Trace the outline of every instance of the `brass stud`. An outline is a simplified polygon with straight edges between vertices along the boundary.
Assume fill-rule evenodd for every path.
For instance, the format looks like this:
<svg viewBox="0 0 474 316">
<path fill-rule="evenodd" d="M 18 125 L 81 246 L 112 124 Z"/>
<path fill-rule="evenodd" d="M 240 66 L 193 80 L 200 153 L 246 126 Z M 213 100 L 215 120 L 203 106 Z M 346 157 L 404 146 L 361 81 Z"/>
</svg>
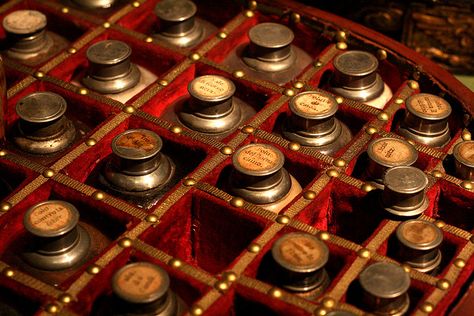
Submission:
<svg viewBox="0 0 474 316">
<path fill-rule="evenodd" d="M 290 219 L 288 216 L 284 215 L 278 215 L 276 219 L 276 222 L 280 224 L 285 225 L 289 223 Z"/>
<path fill-rule="evenodd" d="M 133 7 L 138 8 L 140 6 L 140 2 L 136 1 L 135 0 L 132 4 Z"/>
<path fill-rule="evenodd" d="M 290 89 L 285 89 L 283 93 L 287 96 L 291 97 L 295 95 L 295 93 L 293 89 L 289 88 Z"/>
<path fill-rule="evenodd" d="M 129 105 L 125 106 L 122 110 L 124 110 L 122 111 L 128 114 L 131 114 L 135 112 L 135 108 L 133 107 L 134 106 Z"/>
<path fill-rule="evenodd" d="M 92 195 L 93 199 L 98 200 L 102 200 L 106 197 L 105 196 L 104 192 L 100 191 L 94 191 Z"/>
<path fill-rule="evenodd" d="M 103 25 L 104 28 L 110 28 L 111 24 L 108 22 L 104 22 Z"/>
<path fill-rule="evenodd" d="M 0 211 L 5 212 L 9 211 L 11 209 L 12 205 L 8 202 L 2 202 L 0 205 Z"/>
<path fill-rule="evenodd" d="M 408 82 L 408 86 L 412 89 L 414 90 L 419 89 L 419 85 L 417 81 L 411 80 Z"/>
<path fill-rule="evenodd" d="M 315 309 L 314 314 L 314 315 L 323 316 L 327 314 L 327 310 L 326 309 L 322 307 L 319 307 Z"/>
<path fill-rule="evenodd" d="M 242 132 L 246 134 L 250 134 L 254 133 L 255 129 L 253 126 L 247 125 L 248 126 L 244 126 L 241 130 Z"/>
<path fill-rule="evenodd" d="M 182 132 L 182 128 L 179 126 L 172 126 L 170 129 L 171 132 L 175 134 L 180 134 Z"/>
<path fill-rule="evenodd" d="M 88 94 L 88 90 L 84 88 L 80 88 L 79 90 L 79 94 L 83 95 L 87 95 Z"/>
<path fill-rule="evenodd" d="M 157 223 L 158 221 L 158 217 L 154 214 L 150 214 L 146 216 L 145 219 L 147 222 L 152 223 Z"/>
<path fill-rule="evenodd" d="M 174 258 L 169 261 L 169 265 L 175 268 L 178 268 L 182 266 L 182 261 L 178 259 Z"/>
<path fill-rule="evenodd" d="M 248 246 L 247 250 L 252 253 L 258 253 L 261 249 L 260 245 L 256 244 L 257 243 L 253 243 Z"/>
<path fill-rule="evenodd" d="M 40 71 L 36 71 L 38 72 L 35 72 L 34 76 L 37 78 L 43 78 L 45 74 L 43 73 L 45 72 Z"/>
<path fill-rule="evenodd" d="M 3 157 L 7 155 L 7 151 L 5 150 L 0 150 L 0 157 Z"/>
<path fill-rule="evenodd" d="M 100 267 L 97 265 L 94 264 L 92 265 L 87 268 L 87 272 L 90 274 L 95 275 L 99 273 L 100 271 Z"/>
<path fill-rule="evenodd" d="M 329 233 L 324 231 L 321 231 L 317 233 L 317 237 L 322 240 L 325 241 L 329 240 L 330 236 Z"/>
<path fill-rule="evenodd" d="M 247 10 L 244 12 L 244 16 L 247 16 L 245 17 L 250 18 L 254 16 L 254 14 L 251 10 Z"/>
<path fill-rule="evenodd" d="M 396 104 L 403 104 L 404 103 L 404 99 L 400 98 L 396 98 L 395 101 Z"/>
<path fill-rule="evenodd" d="M 301 15 L 295 12 L 294 11 L 291 15 L 291 21 L 294 23 L 300 23 L 301 21 Z"/>
<path fill-rule="evenodd" d="M 466 131 L 463 131 L 462 135 L 462 139 L 465 141 L 470 141 L 472 138 L 471 133 L 469 131 L 465 130 Z"/>
<path fill-rule="evenodd" d="M 322 302 L 324 307 L 328 308 L 332 308 L 336 305 L 336 301 L 332 298 L 328 297 L 324 297 L 326 298 L 323 298 Z"/>
<path fill-rule="evenodd" d="M 193 315 L 197 316 L 202 315 L 204 311 L 203 310 L 200 306 L 196 305 L 193 305 L 190 310 L 190 313 Z"/>
<path fill-rule="evenodd" d="M 200 54 L 196 53 L 192 53 L 190 56 L 190 59 L 194 61 L 197 61 L 201 58 Z"/>
<path fill-rule="evenodd" d="M 313 64 L 314 67 L 318 67 L 318 68 L 322 66 L 324 64 L 320 61 L 315 61 Z"/>
<path fill-rule="evenodd" d="M 448 280 L 444 279 L 439 279 L 441 280 L 438 280 L 436 284 L 438 288 L 442 290 L 446 290 L 450 288 L 450 282 Z"/>
<path fill-rule="evenodd" d="M 228 36 L 226 32 L 219 32 L 217 35 L 218 38 L 223 39 L 227 38 L 227 36 Z"/>
<path fill-rule="evenodd" d="M 382 49 L 378 49 L 376 53 L 377 58 L 380 60 L 385 60 L 387 57 L 387 53 L 386 51 Z"/>
<path fill-rule="evenodd" d="M 433 177 L 437 178 L 441 178 L 443 177 L 443 173 L 440 171 L 435 169 L 435 171 L 434 169 L 431 173 Z"/>
<path fill-rule="evenodd" d="M 244 205 L 244 201 L 243 199 L 238 197 L 235 197 L 230 200 L 230 204 L 234 207 L 240 208 L 241 207 Z"/>
<path fill-rule="evenodd" d="M 233 76 L 237 78 L 241 78 L 245 76 L 245 74 L 242 70 L 238 70 L 234 72 L 233 75 Z"/>
<path fill-rule="evenodd" d="M 276 288 L 271 288 L 268 293 L 270 295 L 275 298 L 281 298 L 283 294 L 283 293 L 280 289 Z"/>
<path fill-rule="evenodd" d="M 120 239 L 118 243 L 120 247 L 125 248 L 127 248 L 131 246 L 132 244 L 132 240 L 130 238 L 126 237 L 125 237 L 121 239 Z"/>
<path fill-rule="evenodd" d="M 60 294 L 59 299 L 60 301 L 65 304 L 69 304 L 72 300 L 72 296 L 69 294 L 65 293 L 61 295 Z"/>
<path fill-rule="evenodd" d="M 375 134 L 377 131 L 378 130 L 374 127 L 370 126 L 366 129 L 366 133 L 370 135 Z"/>
<path fill-rule="evenodd" d="M 467 190 L 472 190 L 474 187 L 474 186 L 473 182 L 469 181 L 466 180 L 466 181 L 461 182 L 461 187 Z"/>
<path fill-rule="evenodd" d="M 336 41 L 339 42 L 345 42 L 347 39 L 347 33 L 344 31 L 337 31 L 335 37 Z"/>
<path fill-rule="evenodd" d="M 90 138 L 86 140 L 85 143 L 86 145 L 90 147 L 96 145 L 97 141 L 95 139 L 91 138 Z"/>
<path fill-rule="evenodd" d="M 153 38 L 151 37 L 147 37 L 143 40 L 147 43 L 152 43 L 153 42 Z"/>
<path fill-rule="evenodd" d="M 340 175 L 338 171 L 334 169 L 330 169 L 326 171 L 326 174 L 331 177 L 339 177 L 339 175 Z"/>
<path fill-rule="evenodd" d="M 405 264 L 402 264 L 401 266 L 404 270 L 406 273 L 410 273 L 412 270 L 412 269 L 409 265 Z"/>
<path fill-rule="evenodd" d="M 220 150 L 221 153 L 225 155 L 231 155 L 233 152 L 233 148 L 229 146 L 223 146 Z"/>
<path fill-rule="evenodd" d="M 375 187 L 369 183 L 364 183 L 361 187 L 361 188 L 363 191 L 368 193 L 369 192 L 375 189 Z"/>
<path fill-rule="evenodd" d="M 164 87 L 168 86 L 169 84 L 170 83 L 166 80 L 162 79 L 163 80 L 159 80 L 158 83 L 160 85 Z"/>
<path fill-rule="evenodd" d="M 293 87 L 297 89 L 300 89 L 304 87 L 304 83 L 300 81 L 297 81 L 293 83 Z"/>
<path fill-rule="evenodd" d="M 224 272 L 222 276 L 227 282 L 235 282 L 237 279 L 237 274 L 235 272 L 231 271 L 226 271 L 228 272 Z"/>
<path fill-rule="evenodd" d="M 309 190 L 305 192 L 304 191 L 303 197 L 308 200 L 312 200 L 315 199 L 316 195 L 317 194 L 313 191 Z"/>
<path fill-rule="evenodd" d="M 429 314 L 429 313 L 433 312 L 434 308 L 433 304 L 432 304 L 428 302 L 424 302 L 424 303 L 420 305 L 420 309 L 424 312 Z"/>
<path fill-rule="evenodd" d="M 217 281 L 214 286 L 215 286 L 216 289 L 223 292 L 224 291 L 228 290 L 229 289 L 229 285 L 226 281 L 220 280 L 221 281 Z"/>
<path fill-rule="evenodd" d="M 459 258 L 455 259 L 453 263 L 454 263 L 454 267 L 455 266 L 458 268 L 464 268 L 466 264 L 465 260 L 461 259 L 462 258 Z"/>
<path fill-rule="evenodd" d="M 3 275 L 9 278 L 11 278 L 15 275 L 15 271 L 11 268 L 5 268 L 2 272 Z"/>
<path fill-rule="evenodd" d="M 50 169 L 47 169 L 43 171 L 42 175 L 46 178 L 50 178 L 54 176 L 55 174 L 54 170 Z"/>
<path fill-rule="evenodd" d="M 365 248 L 363 248 L 357 251 L 357 255 L 362 258 L 366 258 L 365 259 L 369 258 L 371 254 L 370 252 L 371 251 Z"/>
<path fill-rule="evenodd" d="M 446 224 L 444 221 L 440 220 L 437 220 L 433 223 L 439 228 L 443 228 Z"/>
<path fill-rule="evenodd" d="M 48 313 L 55 314 L 59 311 L 59 307 L 55 304 L 51 303 L 52 304 L 47 304 L 45 308 L 45 309 Z"/>
<path fill-rule="evenodd" d="M 188 186 L 193 186 L 198 182 L 194 179 L 192 178 L 188 178 L 183 181 L 183 185 Z"/>
<path fill-rule="evenodd" d="M 288 148 L 293 151 L 297 151 L 300 150 L 301 146 L 301 145 L 295 142 L 291 142 L 288 144 Z"/>
<path fill-rule="evenodd" d="M 339 42 L 336 44 L 336 48 L 340 50 L 344 50 L 348 48 L 348 45 L 344 42 Z"/>
<path fill-rule="evenodd" d="M 73 54 L 77 53 L 77 49 L 73 47 L 71 47 L 68 49 L 68 53 Z"/>
<path fill-rule="evenodd" d="M 339 159 L 334 160 L 333 164 L 338 167 L 343 167 L 347 164 L 346 163 L 342 158 L 337 158 Z"/>
<path fill-rule="evenodd" d="M 248 9 L 250 10 L 254 10 L 256 9 L 258 4 L 257 5 L 257 1 L 248 1 Z"/>
<path fill-rule="evenodd" d="M 344 102 L 344 98 L 340 96 L 337 96 L 335 99 L 338 104 L 342 104 Z"/>
<path fill-rule="evenodd" d="M 382 112 L 378 114 L 377 118 L 382 121 L 387 121 L 389 119 L 389 115 L 387 113 L 383 112 Z"/>
<path fill-rule="evenodd" d="M 65 7 L 64 7 L 61 9 L 62 13 L 67 14 L 69 12 L 69 8 Z"/>
</svg>

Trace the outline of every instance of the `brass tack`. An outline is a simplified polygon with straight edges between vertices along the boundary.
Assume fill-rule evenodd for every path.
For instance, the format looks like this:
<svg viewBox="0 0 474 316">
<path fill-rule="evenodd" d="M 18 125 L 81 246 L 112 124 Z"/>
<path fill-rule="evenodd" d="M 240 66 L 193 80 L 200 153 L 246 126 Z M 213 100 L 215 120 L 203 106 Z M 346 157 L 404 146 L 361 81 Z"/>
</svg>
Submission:
<svg viewBox="0 0 474 316">
<path fill-rule="evenodd" d="M 198 182 L 194 179 L 192 178 L 188 178 L 184 180 L 183 183 L 186 186 L 193 186 Z"/>
<path fill-rule="evenodd" d="M 5 268 L 2 272 L 4 276 L 9 277 L 7 278 L 11 278 L 15 275 L 15 271 L 11 268 Z"/>
<path fill-rule="evenodd" d="M 381 49 L 379 49 L 378 51 L 377 49 L 376 55 L 379 60 L 385 60 L 387 57 L 387 52 L 385 50 Z"/>
<path fill-rule="evenodd" d="M 320 67 L 324 64 L 320 61 L 315 61 L 313 64 L 314 67 Z"/>
<path fill-rule="evenodd" d="M 152 223 L 156 223 L 158 222 L 158 218 L 157 216 L 153 214 L 150 214 L 146 216 L 145 219 L 147 222 Z"/>
<path fill-rule="evenodd" d="M 260 245 L 256 244 L 257 243 L 253 243 L 248 246 L 248 251 L 252 253 L 258 253 L 261 249 Z"/>
<path fill-rule="evenodd" d="M 414 90 L 419 89 L 419 85 L 417 81 L 411 80 L 408 82 L 408 86 L 412 89 Z"/>
<path fill-rule="evenodd" d="M 147 37 L 143 40 L 147 43 L 152 43 L 153 42 L 153 38 L 151 37 Z"/>
<path fill-rule="evenodd" d="M 87 95 L 88 94 L 88 90 L 84 88 L 80 88 L 79 90 L 79 94 L 83 95 Z"/>
<path fill-rule="evenodd" d="M 64 7 L 61 9 L 62 13 L 67 14 L 69 12 L 69 8 L 65 7 Z"/>
<path fill-rule="evenodd" d="M 202 315 L 204 311 L 203 310 L 200 306 L 196 305 L 193 305 L 190 310 L 191 314 L 197 316 Z"/>
<path fill-rule="evenodd" d="M 103 200 L 105 196 L 105 194 L 101 191 L 95 191 L 92 195 L 93 199 L 98 200 Z"/>
<path fill-rule="evenodd" d="M 110 22 L 104 22 L 103 25 L 104 28 L 110 28 L 111 26 Z"/>
<path fill-rule="evenodd" d="M 454 265 L 458 268 L 464 268 L 466 264 L 465 260 L 461 259 L 462 258 L 458 258 L 454 260 Z"/>
<path fill-rule="evenodd" d="M 52 304 L 47 304 L 45 308 L 45 309 L 48 313 L 55 314 L 59 311 L 59 307 L 55 304 L 51 303 Z"/>
<path fill-rule="evenodd" d="M 87 268 L 87 272 L 90 274 L 95 275 L 99 273 L 100 271 L 100 267 L 97 265 L 94 264 L 92 265 Z"/>
<path fill-rule="evenodd" d="M 126 114 L 131 114 L 135 112 L 135 108 L 133 106 L 129 105 L 128 105 L 123 108 L 123 112 L 128 113 Z"/>
<path fill-rule="evenodd" d="M 132 4 L 133 7 L 138 8 L 140 6 L 140 2 L 136 1 L 135 0 Z"/>
<path fill-rule="evenodd" d="M 220 280 L 215 283 L 215 288 L 220 291 L 225 291 L 229 289 L 229 285 L 226 281 Z"/>
<path fill-rule="evenodd" d="M 403 104 L 404 103 L 404 99 L 398 98 L 396 98 L 395 101 L 396 104 Z"/>
<path fill-rule="evenodd" d="M 439 279 L 441 280 L 438 280 L 436 284 L 438 288 L 442 290 L 446 290 L 450 288 L 450 282 L 448 280 L 444 279 Z"/>
<path fill-rule="evenodd" d="M 364 183 L 361 187 L 361 189 L 365 192 L 369 192 L 375 189 L 375 187 L 369 183 Z"/>
<path fill-rule="evenodd" d="M 294 81 L 293 87 L 297 89 L 300 89 L 304 87 L 304 83 L 300 81 L 296 81 L 295 83 Z"/>
<path fill-rule="evenodd" d="M 309 190 L 305 192 L 304 191 L 303 197 L 308 200 L 312 200 L 315 199 L 316 195 L 317 194 L 313 191 Z"/>
<path fill-rule="evenodd" d="M 237 280 L 237 276 L 235 272 L 231 271 L 227 271 L 223 273 L 223 278 L 228 282 L 233 282 Z"/>
<path fill-rule="evenodd" d="M 334 169 L 330 169 L 328 170 L 327 170 L 326 174 L 331 177 L 339 177 L 340 174 L 338 173 L 340 172 Z"/>
<path fill-rule="evenodd" d="M 281 298 L 283 294 L 283 293 L 280 289 L 276 288 L 271 288 L 268 293 L 273 297 L 277 298 Z"/>
<path fill-rule="evenodd" d="M 366 258 L 366 259 L 370 257 L 370 254 L 371 256 L 370 250 L 366 249 L 367 248 L 363 248 L 357 251 L 357 255 L 362 258 Z"/>
<path fill-rule="evenodd" d="M 433 177 L 437 178 L 441 178 L 443 177 L 443 173 L 441 171 L 437 170 L 433 170 L 432 173 Z"/>
<path fill-rule="evenodd" d="M 227 38 L 227 36 L 228 36 L 226 32 L 219 32 L 217 35 L 218 38 L 223 39 Z"/>
<path fill-rule="evenodd" d="M 434 308 L 433 304 L 432 304 L 428 302 L 424 302 L 424 303 L 420 305 L 420 309 L 424 312 L 429 314 L 429 313 L 433 312 Z"/>
<path fill-rule="evenodd" d="M 119 240 L 118 244 L 123 248 L 127 248 L 131 246 L 132 244 L 132 242 L 130 238 L 126 237 L 125 237 L 120 240 Z"/>
<path fill-rule="evenodd" d="M 232 147 L 228 146 L 223 146 L 220 150 L 221 153 L 225 155 L 230 155 L 234 152 L 233 151 Z"/>
<path fill-rule="evenodd" d="M 197 61 L 201 58 L 200 54 L 196 53 L 192 53 L 190 56 L 190 59 L 194 61 Z"/>
<path fill-rule="evenodd" d="M 447 224 L 443 221 L 441 220 L 437 220 L 433 223 L 439 228 L 441 228 L 445 226 Z"/>
<path fill-rule="evenodd" d="M 50 169 L 47 169 L 42 172 L 44 173 L 42 173 L 45 178 L 50 178 L 54 176 L 55 174 L 54 170 Z"/>
<path fill-rule="evenodd" d="M 255 128 L 249 125 L 245 126 L 244 126 L 241 131 L 244 133 L 249 134 L 250 134 L 254 133 L 255 129 Z"/>
<path fill-rule="evenodd" d="M 337 42 L 345 42 L 347 39 L 347 33 L 344 31 L 337 31 L 335 35 L 335 38 Z"/>
<path fill-rule="evenodd" d="M 463 131 L 462 135 L 462 139 L 465 141 L 469 141 L 473 138 L 472 137 L 470 132 L 466 130 L 467 131 Z"/>
<path fill-rule="evenodd" d="M 339 158 L 335 160 L 334 160 L 333 164 L 338 167 L 344 167 L 346 164 L 345 160 L 341 159 L 343 158 Z"/>
<path fill-rule="evenodd" d="M 300 23 L 301 21 L 301 15 L 297 13 L 293 12 L 291 15 L 291 21 L 294 23 Z"/>
<path fill-rule="evenodd" d="M 254 16 L 254 13 L 250 10 L 246 10 L 244 13 L 244 15 L 248 18 L 250 18 Z"/>
<path fill-rule="evenodd" d="M 60 301 L 65 304 L 69 304 L 72 300 L 72 296 L 69 294 L 65 293 L 61 295 L 60 294 L 59 299 Z"/>
<path fill-rule="evenodd" d="M 7 155 L 7 151 L 5 150 L 0 150 L 0 157 L 3 157 Z"/>
<path fill-rule="evenodd" d="M 288 148 L 293 151 L 297 151 L 300 150 L 301 146 L 301 145 L 295 142 L 291 142 L 288 144 Z"/>
<path fill-rule="evenodd" d="M 95 139 L 91 138 L 90 138 L 86 140 L 85 143 L 86 145 L 90 147 L 96 145 L 96 143 L 97 143 Z"/>
<path fill-rule="evenodd" d="M 323 298 L 322 302 L 324 307 L 329 308 L 333 308 L 335 306 L 336 302 L 333 298 L 328 297 L 324 297 L 326 298 Z"/>
<path fill-rule="evenodd" d="M 238 197 L 235 197 L 230 200 L 230 204 L 234 207 L 240 208 L 241 207 L 244 205 L 244 201 L 243 199 Z"/>
<path fill-rule="evenodd" d="M 382 112 L 378 114 L 377 118 L 382 121 L 387 121 L 389 119 L 389 115 L 387 113 L 383 112 Z"/>
<path fill-rule="evenodd" d="M 340 96 L 337 96 L 335 99 L 338 104 L 342 104 L 344 102 L 344 98 Z"/>
<path fill-rule="evenodd" d="M 324 231 L 321 231 L 317 233 L 317 237 L 322 240 L 325 241 L 329 240 L 330 236 L 329 233 Z"/>
<path fill-rule="evenodd" d="M 290 219 L 288 216 L 284 215 L 279 215 L 278 217 L 277 215 L 276 221 L 277 223 L 285 225 L 289 223 Z"/>
<path fill-rule="evenodd" d="M 175 134 L 180 134 L 182 132 L 182 128 L 179 126 L 172 126 L 170 129 L 171 132 Z"/>
<path fill-rule="evenodd" d="M 371 126 L 366 129 L 366 133 L 370 135 L 375 134 L 377 131 L 378 130 L 374 127 Z"/>
<path fill-rule="evenodd" d="M 290 89 L 285 89 L 283 93 L 287 96 L 291 97 L 295 95 L 295 93 L 293 89 L 289 88 Z"/>
<path fill-rule="evenodd" d="M 248 1 L 248 9 L 250 10 L 254 10 L 256 9 L 258 4 L 257 5 L 257 1 Z"/>
<path fill-rule="evenodd" d="M 45 74 L 43 73 L 45 72 L 40 71 L 36 71 L 38 72 L 35 72 L 34 76 L 37 78 L 43 78 Z"/>
<path fill-rule="evenodd" d="M 160 83 L 158 84 L 164 87 L 168 86 L 169 84 L 170 83 L 166 80 L 162 79 L 161 81 L 160 79 L 158 83 Z"/>
<path fill-rule="evenodd" d="M 327 310 L 326 309 L 322 307 L 319 307 L 315 309 L 314 314 L 314 315 L 323 316 L 327 314 Z"/>
<path fill-rule="evenodd" d="M 182 266 L 182 264 L 181 260 L 174 258 L 169 261 L 169 265 L 175 268 L 178 268 Z"/>
<path fill-rule="evenodd" d="M 12 205 L 8 202 L 2 202 L 0 205 L 0 211 L 5 212 L 9 211 L 11 209 Z"/>
<path fill-rule="evenodd" d="M 244 77 L 245 73 L 241 70 L 238 70 L 234 72 L 233 75 L 233 76 L 237 78 L 241 78 Z"/>
<path fill-rule="evenodd" d="M 402 264 L 401 266 L 404 270 L 406 273 L 410 273 L 412 270 L 412 269 L 409 265 L 405 264 Z"/>
<path fill-rule="evenodd" d="M 339 42 L 336 44 L 336 48 L 340 50 L 344 50 L 348 48 L 348 45 L 344 42 Z"/>
<path fill-rule="evenodd" d="M 467 190 L 472 190 L 474 187 L 473 182 L 467 180 L 462 182 L 461 183 L 461 187 L 462 187 Z"/>
</svg>

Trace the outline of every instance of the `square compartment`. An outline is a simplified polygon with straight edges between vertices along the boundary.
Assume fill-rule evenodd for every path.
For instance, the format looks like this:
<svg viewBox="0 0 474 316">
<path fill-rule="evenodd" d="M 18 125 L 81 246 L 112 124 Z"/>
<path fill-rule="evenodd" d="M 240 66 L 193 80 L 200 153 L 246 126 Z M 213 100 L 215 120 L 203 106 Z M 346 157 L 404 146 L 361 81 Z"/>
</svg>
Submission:
<svg viewBox="0 0 474 316">
<path fill-rule="evenodd" d="M 474 232 L 474 192 L 466 190 L 446 180 L 440 179 L 439 182 L 439 194 L 433 217 L 438 218 L 449 224 L 460 228 L 470 232 Z"/>
</svg>

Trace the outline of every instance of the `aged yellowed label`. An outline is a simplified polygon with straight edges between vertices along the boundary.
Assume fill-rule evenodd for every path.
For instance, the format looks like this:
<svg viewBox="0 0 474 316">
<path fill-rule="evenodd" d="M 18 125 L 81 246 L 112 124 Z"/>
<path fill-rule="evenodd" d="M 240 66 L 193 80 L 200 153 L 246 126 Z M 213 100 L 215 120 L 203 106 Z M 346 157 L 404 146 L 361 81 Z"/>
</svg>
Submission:
<svg viewBox="0 0 474 316">
<path fill-rule="evenodd" d="M 305 267 L 313 264 L 318 261 L 322 254 L 322 250 L 321 247 L 314 239 L 303 236 L 296 236 L 283 240 L 279 246 L 279 251 L 283 260 L 289 264 L 293 266 L 300 267 Z"/>
<path fill-rule="evenodd" d="M 459 155 L 464 159 L 472 163 L 474 163 L 474 143 L 470 142 L 463 142 L 459 147 Z"/>
<path fill-rule="evenodd" d="M 296 97 L 294 101 L 294 105 L 297 110 L 303 113 L 310 115 L 323 115 L 330 112 L 334 105 L 332 99 L 327 96 L 317 93 L 310 93 L 306 94 L 302 94 Z"/>
<path fill-rule="evenodd" d="M 54 231 L 59 230 L 67 226 L 70 222 L 72 217 L 72 213 L 68 208 L 61 204 L 55 203 L 48 203 L 37 207 L 31 212 L 29 216 L 29 220 L 31 224 L 35 229 L 45 231 Z"/>
<path fill-rule="evenodd" d="M 132 296 L 136 298 L 146 298 L 158 291 L 163 284 L 163 280 L 161 275 L 155 268 L 145 265 L 133 265 L 122 271 L 116 280 L 116 284 L 122 293 L 128 296 Z"/>
<path fill-rule="evenodd" d="M 217 76 L 207 75 L 209 76 L 205 76 L 199 77 L 193 81 L 192 85 L 192 89 L 200 96 L 208 98 L 221 98 L 229 96 L 230 93 L 232 93 L 232 87 L 230 83 L 225 79 L 221 77 Z"/>
<path fill-rule="evenodd" d="M 450 106 L 447 101 L 441 98 L 434 95 L 422 94 L 418 95 L 410 97 L 410 105 L 412 109 L 420 113 L 430 115 L 440 116 L 446 114 L 450 110 Z"/>
<path fill-rule="evenodd" d="M 385 139 L 376 142 L 373 144 L 372 149 L 374 156 L 379 160 L 386 163 L 393 164 L 401 164 L 407 161 L 411 160 L 412 153 L 412 149 L 407 144 L 400 140 L 394 139 Z"/>
<path fill-rule="evenodd" d="M 151 135 L 144 133 L 136 131 L 137 132 L 131 132 L 123 135 L 118 138 L 116 142 L 116 146 L 118 147 L 130 149 L 137 149 L 145 151 L 149 151 L 154 150 L 157 146 L 157 140 Z"/>
<path fill-rule="evenodd" d="M 273 148 L 261 145 L 256 144 L 243 149 L 239 154 L 237 158 L 238 163 L 244 168 L 248 170 L 255 171 L 266 171 L 275 168 L 279 163 L 280 158 L 277 152 Z"/>
<path fill-rule="evenodd" d="M 434 241 L 436 237 L 436 232 L 435 228 L 431 225 L 421 222 L 411 222 L 405 224 L 402 228 L 402 236 L 408 241 L 415 244 L 425 244 L 430 243 Z"/>
</svg>

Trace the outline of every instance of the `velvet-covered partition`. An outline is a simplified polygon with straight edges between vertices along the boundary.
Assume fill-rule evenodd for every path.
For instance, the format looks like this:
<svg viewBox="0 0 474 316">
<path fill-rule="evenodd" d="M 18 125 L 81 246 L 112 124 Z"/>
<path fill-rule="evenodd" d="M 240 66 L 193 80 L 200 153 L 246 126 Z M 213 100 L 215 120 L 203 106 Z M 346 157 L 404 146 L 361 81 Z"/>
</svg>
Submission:
<svg viewBox="0 0 474 316">
<path fill-rule="evenodd" d="M 157 30 L 159 20 L 151 13 L 158 0 L 119 1 L 115 7 L 105 10 L 82 10 L 70 1 L 48 0 L 10 0 L 0 6 L 0 19 L 14 10 L 31 9 L 42 11 L 48 17 L 48 29 L 68 39 L 70 45 L 37 66 L 27 66 L 12 60 L 5 60 L 8 89 L 8 102 L 5 113 L 7 135 L 11 135 L 19 118 L 14 109 L 19 99 L 35 91 L 51 91 L 62 95 L 68 102 L 67 117 L 82 124 L 84 133 L 67 149 L 51 157 L 38 157 L 21 152 L 8 139 L 0 154 L 1 177 L 8 181 L 13 191 L 3 193 L 0 213 L 0 301 L 26 315 L 62 313 L 69 315 L 86 315 L 94 312 L 111 292 L 110 280 L 114 272 L 128 262 L 149 261 L 163 267 L 170 275 L 172 289 L 189 305 L 189 313 L 199 315 L 323 315 L 333 309 L 342 309 L 363 315 L 364 310 L 351 291 L 362 268 L 373 262 L 392 261 L 391 241 L 399 222 L 387 217 L 378 203 L 380 192 L 365 184 L 364 173 L 367 162 L 366 147 L 372 139 L 389 135 L 397 137 L 396 128 L 403 116 L 405 98 L 420 92 L 440 95 L 450 102 L 454 112 L 450 118 L 451 142 L 440 149 L 414 144 L 420 155 L 414 165 L 427 173 L 430 183 L 426 191 L 430 204 L 422 217 L 442 227 L 444 237 L 440 272 L 436 277 L 411 270 L 410 315 L 444 315 L 458 304 L 472 279 L 474 263 L 474 186 L 453 176 L 452 149 L 455 144 L 470 137 L 472 127 L 466 118 L 474 113 L 474 95 L 445 71 L 420 55 L 381 35 L 331 14 L 284 0 L 250 2 L 197 0 L 198 16 L 214 24 L 218 29 L 193 50 L 178 49 L 148 36 Z M 362 103 L 342 99 L 337 116 L 352 131 L 353 139 L 332 157 L 287 141 L 279 136 L 281 124 L 289 114 L 288 102 L 292 95 L 301 91 L 327 88 L 335 56 L 348 49 L 362 49 L 376 54 L 379 59 L 379 73 L 395 94 L 381 111 Z M 73 203 L 79 210 L 82 222 L 102 232 L 106 240 L 85 264 L 65 276 L 55 287 L 45 277 L 17 266 L 14 258 L 17 242 L 26 235 L 22 219 L 29 206 L 48 199 L 62 199 Z M 110 145 L 113 137 L 129 128 L 148 128 L 163 138 L 163 152 L 180 163 L 182 180 L 173 185 L 152 208 L 142 209 L 116 196 L 101 192 L 96 175 L 111 153 Z M 303 191 L 277 215 L 246 202 L 241 204 L 226 192 L 227 178 L 231 169 L 231 152 L 251 142 L 271 143 L 285 154 L 285 167 L 301 184 Z M 211 138 L 164 119 L 162 115 L 178 101 L 188 99 L 187 85 L 194 77 L 215 73 L 231 79 L 236 85 L 236 96 L 254 108 L 257 114 L 224 139 Z M 279 236 L 296 230 L 316 235 L 327 243 L 331 253 L 327 269 L 331 282 L 325 293 L 316 300 L 310 301 L 275 287 L 263 271 L 272 245 Z M 237 47 L 248 43 L 247 31 L 255 24 L 270 21 L 286 24 L 296 33 L 294 44 L 308 53 L 314 61 L 284 87 L 260 80 L 225 65 L 226 58 Z M 104 39 L 115 39 L 127 42 L 133 48 L 132 61 L 152 72 L 158 79 L 124 104 L 76 86 L 70 82 L 85 73 L 87 65 L 85 53 L 90 45 Z M 0 42 L 5 43 L 5 31 L 0 27 Z"/>
</svg>

